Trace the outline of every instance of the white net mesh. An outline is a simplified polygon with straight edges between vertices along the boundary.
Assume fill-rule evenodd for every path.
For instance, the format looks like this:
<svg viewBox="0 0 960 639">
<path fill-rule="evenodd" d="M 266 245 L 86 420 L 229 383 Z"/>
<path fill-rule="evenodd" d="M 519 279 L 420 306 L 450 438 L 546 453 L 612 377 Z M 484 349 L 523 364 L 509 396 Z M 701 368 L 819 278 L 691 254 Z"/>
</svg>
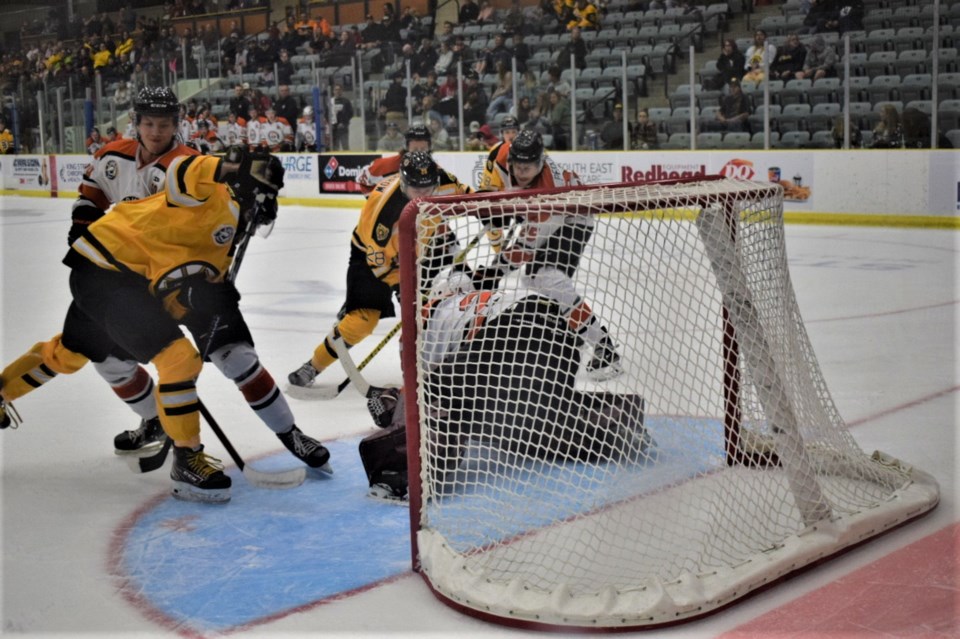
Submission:
<svg viewBox="0 0 960 639">
<path fill-rule="evenodd" d="M 431 586 L 445 597 L 485 614 L 530 622 L 592 627 L 655 624 L 703 614 L 771 580 L 931 508 L 937 501 L 936 482 L 896 461 L 863 453 L 848 432 L 831 399 L 806 334 L 789 279 L 783 230 L 781 190 L 775 185 L 720 179 L 688 183 L 597 187 L 553 193 L 419 203 L 417 222 L 419 249 L 417 368 L 421 466 L 419 560 Z M 500 229 L 504 236 L 498 252 L 490 229 Z M 485 292 L 472 292 L 467 281 L 484 281 Z"/>
</svg>

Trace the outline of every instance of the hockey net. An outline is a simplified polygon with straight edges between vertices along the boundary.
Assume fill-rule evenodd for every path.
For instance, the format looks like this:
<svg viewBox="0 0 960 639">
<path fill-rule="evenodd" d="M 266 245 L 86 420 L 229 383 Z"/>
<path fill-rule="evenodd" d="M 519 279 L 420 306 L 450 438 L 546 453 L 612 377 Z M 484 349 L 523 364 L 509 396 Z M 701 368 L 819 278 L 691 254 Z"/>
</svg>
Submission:
<svg viewBox="0 0 960 639">
<path fill-rule="evenodd" d="M 692 181 L 592 186 L 541 192 L 427 199 L 410 204 L 400 223 L 404 366 L 414 567 L 442 600 L 467 613 L 512 625 L 549 628 L 626 628 L 670 624 L 708 614 L 765 585 L 931 510 L 940 496 L 933 478 L 884 453 L 865 454 L 849 433 L 832 400 L 804 328 L 787 269 L 780 186 L 717 177 Z M 595 350 L 588 340 L 574 341 L 576 349 L 548 347 L 550 357 L 574 357 L 567 363 L 550 360 L 542 367 L 524 352 L 544 352 L 543 341 L 556 339 L 556 331 L 528 330 L 499 341 L 473 329 L 473 355 L 438 377 L 435 352 L 446 352 L 448 361 L 465 348 L 461 332 L 448 345 L 429 342 L 441 338 L 424 327 L 432 307 L 451 291 L 433 276 L 454 255 L 475 270 L 498 259 L 483 229 L 503 224 L 507 250 L 528 224 L 549 219 L 587 223 L 593 230 L 572 276 L 574 287 L 613 339 L 623 372 L 612 380 L 596 381 L 586 370 Z M 531 281 L 524 266 L 499 281 L 499 290 L 526 290 Z M 557 368 L 574 371 L 574 392 L 542 382 Z M 560 248 L 544 259 L 565 260 Z"/>
</svg>

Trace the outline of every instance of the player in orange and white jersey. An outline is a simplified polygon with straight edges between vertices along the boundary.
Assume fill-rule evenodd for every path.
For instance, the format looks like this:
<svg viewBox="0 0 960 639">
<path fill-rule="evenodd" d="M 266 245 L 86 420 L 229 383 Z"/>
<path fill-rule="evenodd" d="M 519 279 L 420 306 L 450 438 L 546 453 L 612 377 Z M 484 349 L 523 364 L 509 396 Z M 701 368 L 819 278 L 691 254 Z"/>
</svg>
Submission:
<svg viewBox="0 0 960 639">
<path fill-rule="evenodd" d="M 238 145 L 247 145 L 247 133 L 246 122 L 243 118 L 239 118 L 232 112 L 228 112 L 227 119 L 219 122 L 217 128 L 217 133 L 219 138 L 223 143 L 227 147 Z"/>
<path fill-rule="evenodd" d="M 572 328 L 580 332 L 585 342 L 594 346 L 594 356 L 586 365 L 587 373 L 598 382 L 618 376 L 622 371 L 619 355 L 612 337 L 577 291 L 572 279 L 595 226 L 594 216 L 531 212 L 512 219 L 501 218 L 491 221 L 496 227 L 518 226 L 519 234 L 511 244 L 503 248 L 491 264 L 477 269 L 474 275 L 477 286 L 486 289 L 496 288 L 504 276 L 523 266 L 525 286 L 556 298 L 565 308 Z M 546 156 L 542 136 L 534 130 L 524 130 L 508 145 L 505 170 L 496 163 L 480 190 L 509 191 L 542 189 L 577 185 L 581 181 L 575 173 L 560 170 Z"/>
<path fill-rule="evenodd" d="M 298 152 L 313 151 L 317 151 L 316 142 L 316 126 L 314 116 L 314 111 L 312 106 L 306 106 L 303 110 L 302 117 L 298 119 L 296 132 L 295 133 L 294 150 Z"/>
<path fill-rule="evenodd" d="M 266 110 L 266 116 L 261 128 L 261 137 L 258 145 L 264 150 L 274 152 L 289 151 L 293 149 L 293 130 L 287 120 L 277 115 L 275 110 L 271 107 Z"/>
<path fill-rule="evenodd" d="M 248 146 L 250 150 L 256 150 L 265 145 L 265 141 L 263 125 L 267 118 L 260 116 L 256 106 L 250 106 L 249 115 L 246 122 L 246 138 Z"/>
<path fill-rule="evenodd" d="M 362 168 L 356 179 L 362 193 L 368 196 L 381 180 L 394 175 L 400 170 L 401 163 L 406 153 L 419 152 L 432 153 L 432 136 L 428 127 L 418 121 L 410 125 L 404 135 L 405 139 L 405 149 L 397 154 L 377 159 L 369 165 Z"/>
</svg>

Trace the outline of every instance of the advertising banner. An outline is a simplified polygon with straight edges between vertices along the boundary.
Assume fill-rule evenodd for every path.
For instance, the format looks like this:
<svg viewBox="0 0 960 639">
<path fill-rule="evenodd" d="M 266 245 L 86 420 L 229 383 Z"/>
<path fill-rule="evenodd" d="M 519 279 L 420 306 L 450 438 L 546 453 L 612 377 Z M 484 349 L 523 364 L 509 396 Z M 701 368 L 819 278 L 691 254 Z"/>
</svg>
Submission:
<svg viewBox="0 0 960 639">
<path fill-rule="evenodd" d="M 319 193 L 334 193 L 342 195 L 348 193 L 360 193 L 359 187 L 356 183 L 356 179 L 362 168 L 383 155 L 376 154 L 332 153 L 334 154 L 318 154 L 317 159 L 318 167 Z"/>
</svg>

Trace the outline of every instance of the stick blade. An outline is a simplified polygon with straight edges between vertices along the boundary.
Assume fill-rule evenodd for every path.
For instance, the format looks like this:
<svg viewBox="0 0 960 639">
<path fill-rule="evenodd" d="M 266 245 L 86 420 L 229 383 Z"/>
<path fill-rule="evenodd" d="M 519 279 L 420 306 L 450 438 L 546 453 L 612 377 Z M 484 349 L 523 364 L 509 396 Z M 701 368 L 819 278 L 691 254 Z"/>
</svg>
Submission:
<svg viewBox="0 0 960 639">
<path fill-rule="evenodd" d="M 288 385 L 286 389 L 286 394 L 290 397 L 303 400 L 311 401 L 320 400 L 325 401 L 334 399 L 340 395 L 342 389 L 336 385 L 331 384 L 325 385 L 314 384 L 313 386 L 307 387 L 301 387 Z"/>
<path fill-rule="evenodd" d="M 287 471 L 271 472 L 258 471 L 247 465 L 242 472 L 247 481 L 252 485 L 263 488 L 276 489 L 287 489 L 294 488 L 300 485 L 305 481 L 307 474 L 307 470 L 305 467 L 295 468 Z"/>
<path fill-rule="evenodd" d="M 129 456 L 125 458 L 128 465 L 133 472 L 141 474 L 151 472 L 159 469 L 165 464 L 172 442 L 171 438 L 167 437 L 164 442 L 163 446 L 155 453 L 145 456 L 140 457 L 134 456 Z"/>
</svg>

